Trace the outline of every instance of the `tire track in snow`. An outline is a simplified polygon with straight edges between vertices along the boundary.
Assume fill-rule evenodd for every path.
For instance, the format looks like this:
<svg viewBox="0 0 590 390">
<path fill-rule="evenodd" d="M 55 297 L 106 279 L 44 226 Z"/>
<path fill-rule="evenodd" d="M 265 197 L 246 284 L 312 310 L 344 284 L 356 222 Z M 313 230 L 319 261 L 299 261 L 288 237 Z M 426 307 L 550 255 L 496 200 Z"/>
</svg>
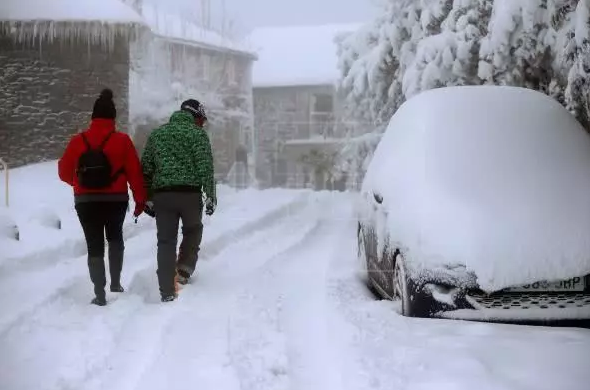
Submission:
<svg viewBox="0 0 590 390">
<path fill-rule="evenodd" d="M 296 233 L 289 227 L 290 215 L 287 214 L 245 240 L 234 243 L 219 254 L 214 262 L 203 264 L 195 284 L 185 287 L 178 301 L 169 305 L 179 310 L 162 312 L 160 316 L 148 313 L 149 321 L 142 316 L 136 316 L 124 332 L 119 335 L 120 344 L 101 371 L 95 372 L 84 381 L 90 384 L 90 389 L 101 389 L 107 386 L 112 389 L 128 390 L 135 388 L 143 388 L 142 383 L 158 388 L 159 383 L 164 387 L 174 387 L 174 382 L 181 386 L 190 379 L 192 387 L 203 388 L 221 387 L 219 381 L 224 379 L 226 388 L 239 388 L 239 384 L 228 360 L 226 327 L 227 313 L 223 309 L 246 272 L 253 272 L 268 261 L 269 251 L 268 245 L 283 238 L 282 243 L 275 246 L 270 253 L 287 250 L 293 245 L 299 245 L 299 239 L 284 241 L 285 233 Z M 312 222 L 299 227 L 297 237 L 303 237 L 316 225 Z M 248 262 L 236 255 L 245 253 L 255 254 L 256 261 Z M 154 372 L 165 372 L 164 376 L 153 376 Z M 158 370 L 149 370 L 155 365 Z M 161 304 L 153 309 L 160 310 Z"/>
<path fill-rule="evenodd" d="M 347 213 L 335 206 L 340 198 L 339 194 L 330 194 L 325 203 L 321 204 L 315 216 L 316 225 L 303 240 L 265 265 L 264 271 L 241 291 L 234 301 L 231 317 L 231 327 L 234 337 L 231 342 L 232 359 L 240 375 L 243 389 L 261 390 L 294 389 L 343 389 L 339 367 L 335 362 L 340 358 L 333 354 L 334 347 L 339 341 L 331 336 L 332 328 L 324 290 L 328 265 L 341 238 L 340 233 Z"/>
<path fill-rule="evenodd" d="M 0 340 L 4 354 L 2 359 L 9 359 L 0 370 L 7 374 L 0 377 L 10 378 L 10 373 L 15 371 L 20 362 L 27 361 L 35 375 L 24 378 L 13 378 L 24 382 L 15 387 L 19 389 L 38 389 L 38 383 L 51 384 L 64 388 L 82 388 L 89 373 L 100 371 L 111 354 L 121 344 L 117 335 L 125 331 L 125 322 L 132 322 L 146 312 L 142 311 L 150 301 L 158 303 L 154 308 L 160 308 L 157 298 L 157 284 L 155 280 L 155 264 L 152 259 L 156 244 L 151 238 L 152 246 L 139 246 L 141 253 L 136 252 L 135 242 L 143 238 L 144 234 L 129 242 L 130 250 L 127 257 L 124 274 L 132 277 L 126 294 L 118 296 L 117 301 L 108 306 L 108 316 L 103 309 L 90 306 L 84 297 L 89 294 L 89 286 L 85 261 L 79 263 L 84 276 L 80 278 L 72 277 L 70 283 L 59 290 L 11 323 L 0 335 Z M 22 343 L 17 340 L 28 340 L 26 345 L 42 346 L 49 340 L 59 340 L 64 339 L 64 350 L 56 356 L 54 350 L 22 348 Z M 241 232 L 247 237 L 253 234 L 259 239 L 266 236 L 272 236 L 272 232 L 251 230 L 260 225 L 255 222 L 247 223 L 250 230 Z M 281 215 L 287 218 L 307 203 L 300 197 L 296 207 L 281 206 L 286 210 Z M 34 366 L 42 362 L 52 362 L 54 369 Z M 145 263 L 129 259 L 145 253 Z M 208 261 L 201 265 L 216 268 L 216 261 Z M 151 317 L 148 311 L 146 321 L 156 321 L 160 316 Z M 152 335 L 157 335 L 161 331 L 159 326 L 155 326 Z M 131 329 L 128 334 L 132 336 L 137 329 Z M 272 229 L 276 226 L 266 225 L 266 229 Z M 231 253 L 229 246 L 224 253 Z M 75 369 L 66 370 L 69 365 Z M 221 274 L 224 266 L 219 266 Z M 147 292 L 148 300 L 143 298 Z M 280 225 L 281 220 L 274 221 Z M 75 366 L 82 367 L 76 371 Z M 227 237 L 223 234 L 217 237 Z M 95 351 L 89 354 L 90 349 Z"/>
<path fill-rule="evenodd" d="M 64 295 L 75 296 L 71 291 L 78 278 L 87 278 L 87 268 L 85 255 L 83 258 L 68 258 L 58 263 L 52 268 L 44 268 L 35 272 L 17 277 L 8 278 L 9 275 L 0 274 L 0 307 L 10 307 L 9 303 L 14 302 L 14 296 L 21 297 L 19 304 L 14 310 L 0 312 L 0 341 L 6 332 L 16 326 L 41 307 L 56 301 Z M 268 210 L 258 219 L 242 223 L 240 227 L 213 237 L 210 242 L 204 241 L 203 247 L 212 249 L 203 251 L 202 257 L 214 255 L 233 241 L 245 238 L 271 223 L 285 216 L 289 216 L 304 207 L 311 193 L 303 193 L 285 204 Z M 146 230 L 136 225 L 138 227 L 126 232 L 127 236 L 126 247 L 132 246 L 133 240 L 143 233 L 151 233 L 155 226 L 153 220 L 149 220 L 152 230 Z M 134 260 L 129 258 L 134 254 L 127 250 L 124 268 L 124 277 L 130 275 L 130 266 L 133 267 Z M 46 275 L 51 270 L 51 276 L 60 275 L 60 279 L 54 280 Z M 35 293 L 31 294 L 31 285 L 35 286 Z M 155 252 L 155 240 L 150 240 L 154 242 L 152 252 Z M 80 296 L 86 296 L 89 288 Z M 225 212 L 232 212 L 231 208 Z"/>
<path fill-rule="evenodd" d="M 428 319 L 408 319 L 400 316 L 396 311 L 396 303 L 389 301 L 377 301 L 365 285 L 365 280 L 356 257 L 356 224 L 351 224 L 345 233 L 347 245 L 341 245 L 335 259 L 340 259 L 340 262 L 332 261 L 327 291 L 334 306 L 337 319 L 340 323 L 338 327 L 342 342 L 340 357 L 342 363 L 346 368 L 343 379 L 350 389 L 407 389 L 412 376 L 418 373 L 424 373 L 423 356 L 429 353 L 428 341 L 421 337 L 414 337 L 413 327 L 420 327 L 424 321 L 433 321 Z"/>
</svg>

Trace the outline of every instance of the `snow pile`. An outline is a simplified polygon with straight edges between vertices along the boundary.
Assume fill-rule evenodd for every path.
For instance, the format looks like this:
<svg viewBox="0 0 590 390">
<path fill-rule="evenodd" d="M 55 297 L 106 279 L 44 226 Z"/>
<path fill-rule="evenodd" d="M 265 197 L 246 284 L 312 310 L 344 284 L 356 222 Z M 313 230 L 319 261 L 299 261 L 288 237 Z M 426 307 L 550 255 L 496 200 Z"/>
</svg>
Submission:
<svg viewBox="0 0 590 390">
<path fill-rule="evenodd" d="M 105 23 L 136 23 L 143 24 L 142 18 L 131 8 L 118 0 L 13 0 L 3 0 L 0 3 L 0 20 L 21 21 L 101 21 Z"/>
<path fill-rule="evenodd" d="M 369 167 L 363 189 L 371 198 L 373 192 L 384 196 L 383 207 L 387 212 L 387 226 L 393 240 L 408 251 L 408 256 L 415 263 L 429 266 L 459 262 L 475 273 L 482 288 L 491 291 L 541 280 L 552 280 L 584 275 L 590 272 L 590 141 L 590 137 L 569 113 L 555 101 L 537 92 L 517 87 L 454 87 L 423 92 L 405 103 L 393 117 Z"/>
<path fill-rule="evenodd" d="M 267 27 L 255 29 L 247 40 L 257 49 L 259 57 L 253 67 L 253 86 L 261 87 L 334 84 L 338 77 L 336 39 L 342 34 L 354 31 L 360 26 L 356 24 L 333 25 L 278 27 Z"/>
</svg>

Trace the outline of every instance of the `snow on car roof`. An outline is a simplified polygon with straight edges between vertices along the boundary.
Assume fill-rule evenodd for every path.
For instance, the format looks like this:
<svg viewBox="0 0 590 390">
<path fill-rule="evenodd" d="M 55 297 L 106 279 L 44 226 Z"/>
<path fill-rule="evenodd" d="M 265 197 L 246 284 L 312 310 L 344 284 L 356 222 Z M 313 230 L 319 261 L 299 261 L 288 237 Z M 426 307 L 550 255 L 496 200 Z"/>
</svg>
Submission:
<svg viewBox="0 0 590 390">
<path fill-rule="evenodd" d="M 393 240 L 404 249 L 415 264 L 430 266 L 434 264 L 462 264 L 475 273 L 482 288 L 489 291 L 540 280 L 569 278 L 590 273 L 590 137 L 570 113 L 554 100 L 538 92 L 521 88 L 492 86 L 442 88 L 424 92 L 407 101 L 392 118 L 370 164 L 363 186 L 363 192 L 378 192 L 384 199 L 382 206 L 388 211 L 387 226 Z"/>
</svg>

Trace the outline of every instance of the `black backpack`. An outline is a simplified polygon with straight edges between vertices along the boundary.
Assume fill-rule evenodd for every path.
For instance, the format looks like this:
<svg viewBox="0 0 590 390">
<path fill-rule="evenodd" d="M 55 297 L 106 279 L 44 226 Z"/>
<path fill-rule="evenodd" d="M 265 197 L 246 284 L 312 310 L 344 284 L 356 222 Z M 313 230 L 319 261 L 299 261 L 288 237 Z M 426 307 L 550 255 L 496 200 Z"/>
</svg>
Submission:
<svg viewBox="0 0 590 390">
<path fill-rule="evenodd" d="M 76 172 L 79 184 L 83 187 L 89 189 L 101 189 L 108 188 L 122 171 L 120 170 L 113 175 L 112 172 L 112 166 L 103 149 L 113 132 L 110 132 L 98 148 L 92 148 L 84 134 L 81 134 L 87 149 L 79 158 Z"/>
</svg>

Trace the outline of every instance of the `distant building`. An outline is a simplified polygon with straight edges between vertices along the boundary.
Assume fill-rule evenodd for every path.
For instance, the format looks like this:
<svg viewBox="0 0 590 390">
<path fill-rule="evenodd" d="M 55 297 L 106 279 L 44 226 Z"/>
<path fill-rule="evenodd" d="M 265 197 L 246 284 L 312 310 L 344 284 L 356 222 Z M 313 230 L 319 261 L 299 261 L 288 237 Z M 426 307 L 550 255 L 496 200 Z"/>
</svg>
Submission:
<svg viewBox="0 0 590 390">
<path fill-rule="evenodd" d="M 262 186 L 310 187 L 318 189 L 329 187 L 327 161 L 319 161 L 319 156 L 337 151 L 344 136 L 358 133 L 354 123 L 350 122 L 343 107 L 343 100 L 335 87 L 338 77 L 336 40 L 338 36 L 356 30 L 360 25 L 335 25 L 261 28 L 254 30 L 249 39 L 259 56 L 253 71 L 254 122 L 256 142 L 256 175 Z"/>
<path fill-rule="evenodd" d="M 129 44 L 145 27 L 144 22 L 134 10 L 117 0 L 52 0 L 41 8 L 38 1 L 20 0 L 2 0 L 0 6 L 0 155 L 13 167 L 25 164 L 58 158 L 71 135 L 87 126 L 94 101 L 102 88 L 108 86 L 114 91 L 118 112 L 118 124 L 124 130 L 128 123 L 129 68 Z"/>
<path fill-rule="evenodd" d="M 169 116 L 186 98 L 197 98 L 205 104 L 210 117 L 210 132 L 218 177 L 225 178 L 234 162 L 235 152 L 241 145 L 251 152 L 253 148 L 253 109 L 251 75 L 255 54 L 222 35 L 185 21 L 179 16 L 162 13 L 165 8 L 155 8 L 138 0 L 51 0 L 51 5 L 40 9 L 31 6 L 31 0 L 2 0 L 0 10 L 0 155 L 13 167 L 25 164 L 58 158 L 70 136 L 88 125 L 94 100 L 103 87 L 113 88 L 118 110 L 118 128 L 133 135 L 139 150 L 152 129 L 168 120 Z"/>
</svg>

